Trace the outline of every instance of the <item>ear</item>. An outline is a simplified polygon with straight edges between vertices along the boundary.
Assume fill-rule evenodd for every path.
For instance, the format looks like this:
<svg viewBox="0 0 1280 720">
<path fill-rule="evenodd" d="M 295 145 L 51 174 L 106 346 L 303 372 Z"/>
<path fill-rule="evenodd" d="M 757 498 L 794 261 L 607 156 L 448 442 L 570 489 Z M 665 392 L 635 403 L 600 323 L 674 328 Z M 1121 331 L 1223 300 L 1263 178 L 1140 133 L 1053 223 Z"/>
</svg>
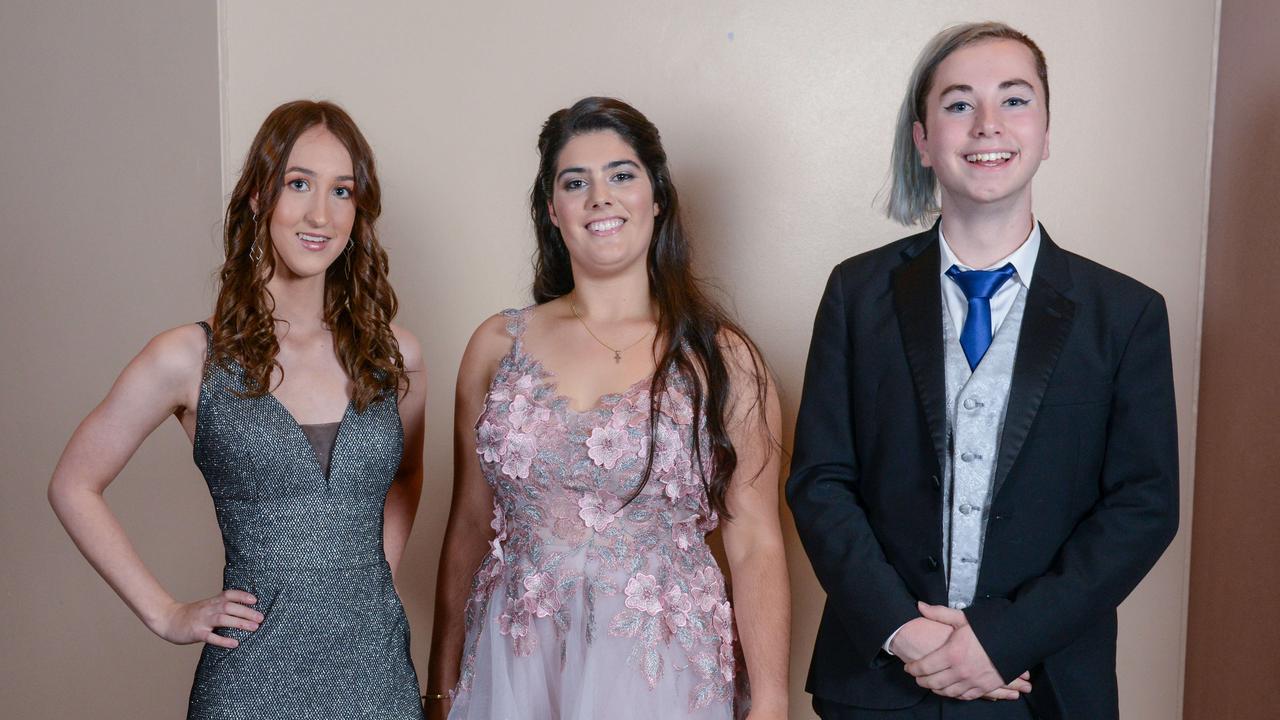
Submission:
<svg viewBox="0 0 1280 720">
<path fill-rule="evenodd" d="M 924 167 L 930 167 L 932 165 L 927 146 L 927 134 L 923 123 L 919 121 L 914 121 L 912 128 L 912 135 L 914 144 L 920 157 L 920 164 Z"/>
<path fill-rule="evenodd" d="M 553 204 L 549 199 L 547 202 L 547 207 L 549 215 L 550 220 L 553 225 L 558 228 L 560 227 L 559 221 Z"/>
<path fill-rule="evenodd" d="M 661 212 L 660 205 L 656 202 L 654 202 L 653 207 L 653 215 L 655 218 L 659 216 Z"/>
<path fill-rule="evenodd" d="M 1043 147 L 1041 160 L 1047 160 L 1050 156 L 1050 132 L 1048 128 L 1046 128 Z"/>
</svg>

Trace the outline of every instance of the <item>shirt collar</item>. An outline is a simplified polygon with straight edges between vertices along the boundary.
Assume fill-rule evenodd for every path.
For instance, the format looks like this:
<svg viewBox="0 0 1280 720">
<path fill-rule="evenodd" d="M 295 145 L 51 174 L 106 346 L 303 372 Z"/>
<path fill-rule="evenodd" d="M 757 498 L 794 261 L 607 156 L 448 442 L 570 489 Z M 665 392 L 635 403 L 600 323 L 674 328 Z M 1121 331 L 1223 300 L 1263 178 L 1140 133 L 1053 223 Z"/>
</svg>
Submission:
<svg viewBox="0 0 1280 720">
<path fill-rule="evenodd" d="M 1041 243 L 1041 230 L 1038 222 L 1033 219 L 1033 226 L 1026 240 L 1011 254 L 997 261 L 983 270 L 999 268 L 1008 263 L 1013 265 L 1019 282 L 1026 287 L 1030 286 Z M 945 274 L 953 264 L 964 270 L 973 269 L 960 261 L 950 247 L 943 234 L 940 223 L 938 229 L 941 253 L 941 275 Z"/>
</svg>

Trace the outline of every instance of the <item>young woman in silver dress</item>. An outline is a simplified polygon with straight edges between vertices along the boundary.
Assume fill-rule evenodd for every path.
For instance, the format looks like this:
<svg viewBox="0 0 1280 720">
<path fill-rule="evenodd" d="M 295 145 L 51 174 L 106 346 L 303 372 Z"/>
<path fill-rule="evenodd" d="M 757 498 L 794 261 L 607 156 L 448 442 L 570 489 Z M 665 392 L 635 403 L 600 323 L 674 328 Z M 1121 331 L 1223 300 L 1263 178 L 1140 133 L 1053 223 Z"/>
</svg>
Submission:
<svg viewBox="0 0 1280 720">
<path fill-rule="evenodd" d="M 410 333 L 390 323 L 398 308 L 374 225 L 380 211 L 380 192 L 371 150 L 349 115 L 331 103 L 296 101 L 273 110 L 253 142 L 225 215 L 225 258 L 216 308 L 208 321 L 176 327 L 155 337 L 124 370 L 107 396 L 75 431 L 52 477 L 48 497 L 81 552 L 151 631 L 172 643 L 205 643 L 190 697 L 188 718 L 421 718 L 418 684 L 409 656 L 407 623 L 392 581 L 413 521 L 421 485 L 425 378 L 418 343 Z M 222 592 L 192 602 L 174 599 L 144 565 L 102 495 L 147 436 L 172 415 L 193 442 L 195 460 L 209 485 L 227 551 Z"/>
</svg>

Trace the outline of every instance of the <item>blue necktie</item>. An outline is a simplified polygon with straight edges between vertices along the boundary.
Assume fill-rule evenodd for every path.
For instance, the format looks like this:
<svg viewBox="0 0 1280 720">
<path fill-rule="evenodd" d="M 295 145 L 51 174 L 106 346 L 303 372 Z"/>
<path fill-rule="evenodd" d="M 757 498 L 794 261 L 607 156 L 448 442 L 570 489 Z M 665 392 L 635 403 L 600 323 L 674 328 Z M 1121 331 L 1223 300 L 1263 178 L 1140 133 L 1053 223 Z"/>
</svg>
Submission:
<svg viewBox="0 0 1280 720">
<path fill-rule="evenodd" d="M 945 274 L 959 285 L 969 303 L 966 318 L 960 337 L 960 342 L 972 371 L 976 368 L 990 346 L 992 338 L 990 299 L 995 293 L 1016 271 L 1010 262 L 999 269 L 984 271 L 963 271 L 954 264 Z"/>
</svg>

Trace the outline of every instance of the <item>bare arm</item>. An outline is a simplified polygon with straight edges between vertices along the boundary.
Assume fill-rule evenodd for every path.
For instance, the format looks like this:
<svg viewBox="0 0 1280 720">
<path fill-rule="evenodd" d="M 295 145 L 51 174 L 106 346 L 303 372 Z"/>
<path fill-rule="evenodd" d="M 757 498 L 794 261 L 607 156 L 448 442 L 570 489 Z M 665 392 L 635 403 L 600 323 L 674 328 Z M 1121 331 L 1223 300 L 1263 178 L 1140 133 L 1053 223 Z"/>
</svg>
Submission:
<svg viewBox="0 0 1280 720">
<path fill-rule="evenodd" d="M 157 336 L 126 367 L 102 403 L 84 419 L 71 438 L 56 467 L 47 494 L 57 516 L 83 555 L 150 630 L 173 643 L 205 642 L 231 648 L 238 642 L 212 633 L 215 627 L 236 627 L 255 631 L 263 616 L 245 605 L 257 602 L 250 594 L 231 589 L 209 599 L 188 603 L 176 602 L 143 563 L 102 495 L 147 436 L 171 414 L 194 413 L 205 352 L 205 337 L 199 328 L 187 325 Z"/>
<path fill-rule="evenodd" d="M 413 335 L 402 328 L 393 326 L 410 381 L 408 391 L 399 400 L 399 409 L 404 432 L 404 447 L 400 466 L 388 491 L 384 511 L 383 541 L 385 554 L 394 579 L 410 534 L 419 503 L 423 480 L 423 458 L 426 386 L 426 374 L 419 343 Z"/>
<path fill-rule="evenodd" d="M 493 493 L 483 477 L 476 452 L 475 423 L 483 408 L 484 400 L 501 357 L 510 347 L 511 339 L 504 330 L 505 317 L 494 316 L 481 325 L 473 335 L 460 364 L 455 398 L 454 439 L 454 482 L 451 506 L 438 569 L 432 639 L 425 692 L 429 695 L 448 693 L 457 684 L 465 631 L 463 620 L 465 607 L 474 574 L 494 534 L 490 524 L 493 512 Z M 443 718 L 448 712 L 449 700 L 429 699 L 427 703 L 428 718 Z"/>
<path fill-rule="evenodd" d="M 790 604 L 790 588 L 779 518 L 780 410 L 775 386 L 759 358 L 753 359 L 745 344 L 735 338 L 726 348 L 733 396 L 733 413 L 728 426 L 739 464 L 731 480 L 726 500 L 731 517 L 723 526 L 723 539 L 733 582 L 737 626 L 752 686 L 751 718 L 786 717 L 788 713 Z M 766 384 L 762 399 L 757 398 L 757 380 L 762 377 Z M 758 402 L 764 402 L 763 413 Z"/>
</svg>

